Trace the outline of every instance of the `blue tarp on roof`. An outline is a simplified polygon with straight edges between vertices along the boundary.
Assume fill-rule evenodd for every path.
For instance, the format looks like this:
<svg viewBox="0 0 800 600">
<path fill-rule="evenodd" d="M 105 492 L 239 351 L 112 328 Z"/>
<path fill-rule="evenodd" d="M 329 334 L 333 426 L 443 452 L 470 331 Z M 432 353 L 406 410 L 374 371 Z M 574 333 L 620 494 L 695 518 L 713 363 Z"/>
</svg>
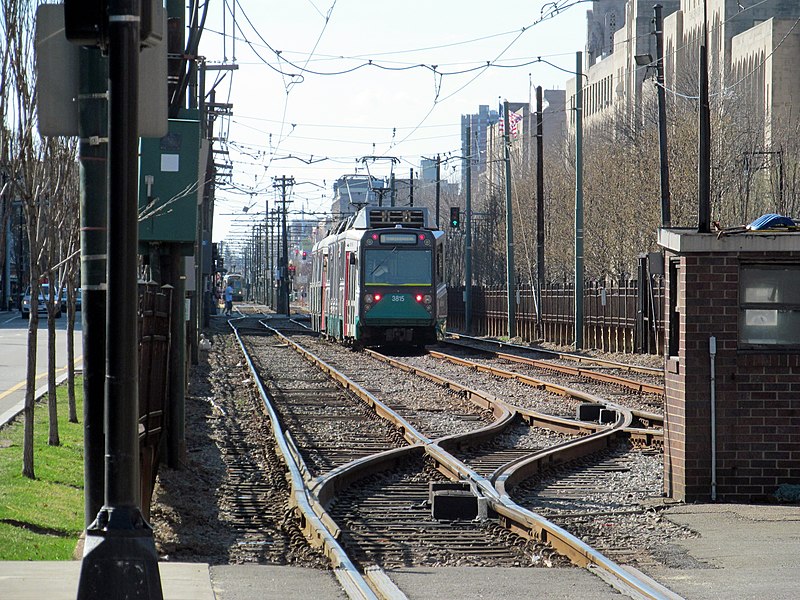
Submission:
<svg viewBox="0 0 800 600">
<path fill-rule="evenodd" d="M 755 220 L 747 226 L 747 229 L 752 230 L 756 230 L 773 229 L 785 227 L 793 227 L 797 225 L 791 218 L 776 214 L 765 214 Z"/>
</svg>

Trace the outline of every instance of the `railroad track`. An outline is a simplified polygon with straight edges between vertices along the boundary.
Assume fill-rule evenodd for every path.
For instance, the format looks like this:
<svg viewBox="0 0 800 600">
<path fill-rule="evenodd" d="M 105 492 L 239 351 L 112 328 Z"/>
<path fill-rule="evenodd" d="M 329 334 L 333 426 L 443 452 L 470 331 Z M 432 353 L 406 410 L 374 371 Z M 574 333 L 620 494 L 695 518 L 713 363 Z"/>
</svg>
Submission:
<svg viewBox="0 0 800 600">
<path fill-rule="evenodd" d="M 659 429 L 663 426 L 663 413 L 653 411 L 654 407 L 647 396 L 629 390 L 624 394 L 607 382 L 599 386 L 567 378 L 556 381 L 546 372 L 547 379 L 543 379 L 540 371 L 536 377 L 520 370 L 509 370 L 503 365 L 491 364 L 437 351 L 429 351 L 425 356 L 392 356 L 371 350 L 365 350 L 367 354 L 380 360 L 395 364 L 399 368 L 441 379 L 449 378 L 484 388 L 488 385 L 510 405 L 523 414 L 528 410 L 555 415 L 571 419 L 577 415 L 586 420 L 579 409 L 587 404 L 595 406 L 586 410 L 600 416 L 599 407 L 609 408 L 607 418 L 613 418 L 613 412 L 629 410 L 634 418 L 633 427 Z M 515 385 L 490 384 L 486 375 L 496 378 L 501 382 L 511 382 Z M 660 409 L 664 405 L 658 401 L 656 408 Z"/>
<path fill-rule="evenodd" d="M 370 560 L 394 565 L 400 555 L 408 565 L 409 549 L 402 551 L 387 542 L 387 529 L 380 529 L 380 521 L 407 534 L 400 537 L 408 544 L 408 527 L 420 532 L 417 545 L 423 554 L 413 560 L 440 562 L 445 547 L 471 551 L 479 565 L 489 556 L 517 564 L 521 556 L 543 564 L 553 564 L 555 553 L 541 548 L 533 559 L 531 549 L 545 541 L 577 565 L 599 564 L 624 587 L 644 590 L 646 597 L 660 597 L 648 584 L 622 572 L 618 567 L 567 533 L 503 499 L 486 479 L 495 477 L 502 486 L 515 478 L 507 472 L 523 472 L 530 463 L 559 461 L 552 446 L 544 450 L 548 440 L 519 442 L 531 428 L 520 424 L 518 412 L 513 413 L 501 402 L 435 376 L 431 379 L 473 404 L 478 409 L 462 410 L 455 420 L 469 424 L 464 431 L 443 430 L 409 422 L 401 414 L 407 410 L 413 416 L 420 411 L 401 402 L 392 408 L 332 365 L 317 361 L 321 369 L 337 379 L 344 388 L 353 392 L 390 422 L 410 446 L 381 451 L 371 456 L 358 452 L 342 456 L 316 469 L 305 466 L 302 455 L 312 456 L 291 436 L 278 443 L 287 462 L 301 462 L 293 478 L 299 487 L 304 472 L 314 491 L 294 489 L 300 511 L 304 503 L 312 513 L 305 516 L 307 537 L 324 549 L 338 570 L 345 567 L 347 582 L 359 581 L 359 567 L 375 581 L 384 581 Z M 449 478 L 467 480 L 472 491 L 482 497 L 499 522 L 515 534 L 499 533 L 496 526 L 468 524 L 469 535 L 450 524 L 446 527 L 430 516 L 431 482 L 436 482 L 437 472 L 447 474 Z M 528 423 L 550 422 L 566 438 L 564 431 L 594 439 L 590 444 L 606 446 L 633 418 L 620 414 L 615 427 L 566 424 L 567 420 L 528 413 L 525 418 Z M 410 522 L 395 521 L 388 508 L 396 501 L 408 519 L 409 508 L 418 507 Z M 443 531 L 454 531 L 454 538 L 437 551 L 431 540 L 440 538 Z M 580 444 L 573 440 L 560 443 L 562 456 L 570 456 Z M 339 540 L 354 546 L 355 562 L 343 554 Z M 306 381 L 285 398 L 294 405 L 295 395 L 308 392 Z M 282 431 L 281 422 L 286 420 L 273 408 L 268 408 L 277 425 L 276 432 Z M 301 400 L 296 416 L 317 412 Z M 258 377 L 257 359 L 247 358 L 254 375 Z M 260 344 L 262 336 L 254 335 L 246 345 Z M 495 545 L 504 535 L 508 537 L 499 550 Z M 268 396 L 263 383 L 258 383 L 266 402 Z M 504 436 L 514 443 L 497 442 Z M 277 346 L 292 343 L 286 337 Z M 382 503 L 366 500 L 386 497 Z M 316 531 L 315 522 L 328 532 Z M 495 421 L 488 423 L 487 414 L 493 415 Z M 472 540 L 460 546 L 456 541 Z M 466 557 L 458 555 L 460 565 Z"/>
<path fill-rule="evenodd" d="M 445 343 L 465 343 L 470 347 L 482 346 L 500 352 L 505 349 L 505 354 L 528 356 L 536 355 L 549 360 L 581 365 L 587 370 L 594 369 L 608 369 L 625 373 L 638 374 L 654 378 L 661 381 L 663 386 L 663 369 L 619 362 L 580 354 L 555 351 L 537 347 L 525 346 L 484 338 L 480 338 L 454 333 L 449 333 Z"/>
<path fill-rule="evenodd" d="M 257 369 L 285 429 L 291 433 L 292 445 L 302 456 L 309 478 L 317 477 L 335 468 L 361 458 L 406 445 L 400 434 L 359 399 L 347 393 L 324 372 L 308 368 L 308 363 L 299 354 L 256 321 L 248 319 L 238 326 L 238 331 Z M 270 366 L 277 360 L 281 366 L 280 370 Z M 297 334 L 309 335 L 305 331 L 296 330 Z"/>
</svg>

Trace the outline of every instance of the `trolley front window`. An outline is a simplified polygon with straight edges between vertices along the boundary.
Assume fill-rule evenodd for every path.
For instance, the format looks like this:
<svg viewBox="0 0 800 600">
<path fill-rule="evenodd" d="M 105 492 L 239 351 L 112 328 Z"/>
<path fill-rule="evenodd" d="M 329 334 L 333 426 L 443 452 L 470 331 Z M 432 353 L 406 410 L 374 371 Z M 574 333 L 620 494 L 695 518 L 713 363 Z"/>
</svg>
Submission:
<svg viewBox="0 0 800 600">
<path fill-rule="evenodd" d="M 376 249 L 367 249 L 364 254 L 364 269 L 365 283 L 369 285 L 393 285 L 426 286 L 432 284 L 432 250 L 426 250 Z"/>
</svg>

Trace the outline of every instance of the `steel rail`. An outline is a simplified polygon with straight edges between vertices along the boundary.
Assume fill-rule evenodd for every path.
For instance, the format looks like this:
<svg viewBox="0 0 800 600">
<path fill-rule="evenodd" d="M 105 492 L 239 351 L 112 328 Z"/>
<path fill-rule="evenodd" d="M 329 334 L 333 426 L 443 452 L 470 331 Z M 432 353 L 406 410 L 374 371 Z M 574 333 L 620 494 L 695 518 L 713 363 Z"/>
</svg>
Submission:
<svg viewBox="0 0 800 600">
<path fill-rule="evenodd" d="M 621 405 L 613 403 L 594 395 L 527 375 L 494 367 L 444 353 L 429 350 L 428 354 L 436 358 L 485 373 L 507 379 L 512 379 L 527 385 L 566 397 L 576 398 L 586 402 L 602 404 L 617 410 L 624 409 Z M 635 417 L 653 424 L 659 427 L 663 427 L 663 417 L 655 413 L 651 413 L 634 409 L 629 409 Z M 367 351 L 374 355 L 383 356 L 373 351 Z"/>
<path fill-rule="evenodd" d="M 483 477 L 442 447 L 441 443 L 458 445 L 459 440 L 474 439 L 497 426 L 493 423 L 482 429 L 458 436 L 448 436 L 432 441 L 427 439 L 414 449 L 422 449 L 437 462 L 440 471 L 456 480 L 465 479 L 474 483 L 500 518 L 502 524 L 519 535 L 546 543 L 581 567 L 601 571 L 604 580 L 616 588 L 640 598 L 663 599 L 669 598 L 646 578 L 627 571 L 575 536 L 541 516 L 518 505 L 494 486 L 491 481 Z M 511 473 L 524 472 L 514 467 L 525 465 L 561 462 L 579 455 L 585 455 L 608 444 L 612 438 L 631 431 L 632 411 L 620 410 L 615 424 L 592 434 L 533 455 L 529 459 L 512 461 L 508 466 Z M 403 448 L 388 451 L 347 464 L 317 479 L 315 489 L 319 501 L 324 504 L 331 500 L 339 490 L 390 463 L 394 463 L 407 450 Z M 463 392 L 470 400 L 488 408 L 492 406 L 493 413 L 503 415 L 509 410 L 516 411 L 516 407 L 465 387 L 455 382 L 387 357 L 379 358 L 405 371 L 424 376 L 451 390 Z M 370 405 L 378 406 L 404 420 L 362 387 L 331 367 L 326 365 L 326 371 L 344 379 L 346 389 L 372 398 Z M 276 331 L 276 335 L 320 367 L 324 362 L 309 351 Z M 507 467 L 500 467 L 497 477 L 502 477 L 502 471 Z M 591 448 L 587 451 L 578 450 L 581 446 Z M 377 358 L 384 356 L 370 351 Z M 545 420 L 550 415 L 538 415 Z M 416 431 L 408 424 L 408 429 Z"/>
<path fill-rule="evenodd" d="M 308 493 L 301 470 L 298 466 L 295 456 L 284 434 L 280 420 L 254 364 L 234 323 L 229 321 L 257 387 L 270 419 L 277 447 L 283 458 L 289 472 L 292 492 L 290 496 L 292 502 L 302 515 L 301 523 L 304 534 L 312 545 L 322 547 L 325 554 L 332 561 L 336 577 L 350 599 L 380 600 L 367 580 L 354 565 L 331 531 L 326 526 L 313 507 L 317 501 Z"/>
<path fill-rule="evenodd" d="M 663 375 L 663 369 L 654 367 L 648 367 L 640 365 L 632 365 L 604 359 L 575 354 L 556 351 L 537 347 L 525 346 L 489 339 L 476 337 L 459 333 L 447 332 L 452 339 L 446 339 L 445 343 L 458 343 L 453 340 L 463 339 L 486 344 L 494 345 L 500 348 L 506 347 L 524 351 L 551 355 L 566 360 L 572 361 L 583 364 L 591 364 L 644 374 L 659 376 Z"/>
<path fill-rule="evenodd" d="M 655 394 L 663 397 L 665 393 L 663 385 L 659 385 L 635 380 L 593 370 L 557 364 L 547 361 L 491 350 L 477 349 L 480 351 L 492 354 L 494 357 L 516 363 L 530 366 L 559 373 L 581 377 L 592 380 L 617 385 L 638 392 Z M 435 357 L 442 358 L 449 355 L 429 349 L 429 354 Z M 459 343 L 454 345 L 461 347 L 469 347 Z"/>
</svg>

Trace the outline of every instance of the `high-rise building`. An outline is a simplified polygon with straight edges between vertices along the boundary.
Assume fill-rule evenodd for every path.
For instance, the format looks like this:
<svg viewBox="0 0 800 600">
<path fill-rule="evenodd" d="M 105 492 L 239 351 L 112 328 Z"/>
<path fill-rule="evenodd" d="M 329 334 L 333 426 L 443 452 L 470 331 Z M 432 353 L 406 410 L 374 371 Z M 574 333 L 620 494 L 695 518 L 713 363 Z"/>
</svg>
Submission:
<svg viewBox="0 0 800 600">
<path fill-rule="evenodd" d="M 486 170 L 487 144 L 488 127 L 497 122 L 499 114 L 497 110 L 490 109 L 489 105 L 480 105 L 477 114 L 461 115 L 461 129 L 462 149 L 472 160 L 472 177 L 476 178 L 483 174 Z M 471 129 L 471 140 L 466 139 L 466 130 L 468 125 Z M 462 173 L 462 186 L 466 184 L 465 173 Z"/>
</svg>

